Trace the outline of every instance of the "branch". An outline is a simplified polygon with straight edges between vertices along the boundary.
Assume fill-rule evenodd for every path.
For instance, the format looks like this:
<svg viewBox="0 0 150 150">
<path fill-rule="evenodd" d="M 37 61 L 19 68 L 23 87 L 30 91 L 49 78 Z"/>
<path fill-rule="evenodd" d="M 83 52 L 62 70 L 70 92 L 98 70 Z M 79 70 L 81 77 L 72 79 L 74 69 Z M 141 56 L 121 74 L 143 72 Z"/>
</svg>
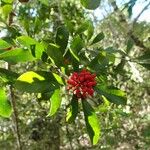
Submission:
<svg viewBox="0 0 150 150">
<path fill-rule="evenodd" d="M 112 6 L 114 10 L 114 12 L 117 12 L 119 16 L 119 21 L 123 23 L 127 23 L 125 15 L 121 12 L 116 3 L 116 1 L 111 1 L 110 3 Z"/>
<path fill-rule="evenodd" d="M 22 150 L 21 142 L 20 138 L 20 134 L 18 122 L 19 121 L 18 116 L 18 112 L 16 106 L 16 102 L 14 92 L 12 85 L 10 85 L 9 89 L 10 93 L 11 103 L 13 110 L 13 119 L 15 127 L 16 135 L 17 142 L 18 148 L 20 150 Z"/>
<path fill-rule="evenodd" d="M 127 31 L 127 34 L 129 37 L 130 38 L 134 41 L 135 45 L 147 51 L 149 51 L 150 49 L 150 48 L 146 47 L 143 42 L 144 41 L 141 41 L 138 37 L 133 34 L 133 25 L 132 28 Z M 111 4 L 114 9 L 114 11 L 118 13 L 119 15 L 119 19 L 120 23 L 123 23 L 121 24 L 126 23 L 124 25 L 126 29 L 129 25 L 124 14 L 121 12 L 116 3 L 116 1 L 112 1 Z M 147 8 L 150 4 L 149 2 L 143 9 L 143 11 L 139 12 L 141 13 L 135 18 L 139 19 L 137 17 L 142 14 L 142 13 L 146 8 L 147 10 Z"/>
<path fill-rule="evenodd" d="M 134 41 L 135 45 L 141 48 L 146 51 L 150 51 L 150 48 L 145 46 L 143 42 L 144 41 L 142 41 L 137 37 L 132 33 L 134 32 L 130 32 L 128 33 L 132 40 Z"/>
<path fill-rule="evenodd" d="M 141 11 L 134 20 L 133 23 L 133 25 L 136 23 L 139 18 L 143 13 L 147 8 L 148 10 L 148 8 L 150 4 L 150 1 Z"/>
<path fill-rule="evenodd" d="M 22 150 L 22 147 L 20 138 L 20 134 L 18 122 L 19 122 L 18 115 L 18 113 L 16 105 L 16 101 L 13 87 L 14 86 L 10 85 L 8 91 L 9 89 L 10 98 L 10 102 L 12 106 L 13 111 L 12 120 L 15 128 L 13 129 L 15 129 L 15 133 L 17 142 L 17 146 L 18 150 Z M 8 24 L 10 27 L 13 22 L 14 13 L 13 11 L 9 14 L 8 20 Z M 6 65 L 6 69 L 11 70 L 11 66 L 8 62 Z"/>
<path fill-rule="evenodd" d="M 19 122 L 18 116 L 18 112 L 16 106 L 16 101 L 14 92 L 13 87 L 14 86 L 10 85 L 8 91 L 9 89 L 10 101 L 10 102 L 12 106 L 13 111 L 12 120 L 15 128 L 14 129 L 16 135 L 17 143 L 18 150 L 22 150 L 22 147 L 20 138 L 20 134 L 18 122 Z M 11 70 L 11 66 L 8 62 L 7 64 L 6 69 Z"/>
<path fill-rule="evenodd" d="M 120 10 L 117 5 L 115 0 L 111 1 L 110 3 L 112 6 L 114 10 L 114 12 L 116 12 L 119 16 L 118 15 L 120 23 L 122 23 L 122 25 L 126 30 L 128 26 L 129 27 L 128 21 L 127 21 L 125 16 Z M 133 25 L 132 28 L 130 28 L 128 29 L 126 35 L 127 33 L 127 36 L 133 40 L 136 46 L 137 46 L 147 51 L 149 51 L 150 49 L 150 48 L 146 47 L 143 42 L 144 41 L 141 41 L 138 37 L 133 34 Z M 122 58 L 120 62 L 116 68 L 116 70 L 121 69 L 123 69 L 125 65 L 126 61 L 124 58 L 124 56 L 122 56 Z M 139 12 L 141 13 L 135 18 L 139 19 L 137 18 L 139 15 L 139 18 L 142 13 L 149 5 L 149 4 L 144 7 L 145 9 L 143 9 L 143 11 Z M 130 51 L 129 50 L 127 54 L 129 54 Z M 134 19 L 135 23 L 136 23 L 136 22 Z"/>
</svg>

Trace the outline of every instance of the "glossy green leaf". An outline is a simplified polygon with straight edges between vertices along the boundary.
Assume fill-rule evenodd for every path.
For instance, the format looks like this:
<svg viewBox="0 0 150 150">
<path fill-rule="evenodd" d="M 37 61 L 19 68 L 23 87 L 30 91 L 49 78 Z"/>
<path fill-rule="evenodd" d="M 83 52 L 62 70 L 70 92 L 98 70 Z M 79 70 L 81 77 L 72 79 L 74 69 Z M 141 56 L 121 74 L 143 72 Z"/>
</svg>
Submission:
<svg viewBox="0 0 150 150">
<path fill-rule="evenodd" d="M 2 89 L 0 89 L 0 115 L 3 117 L 9 118 L 12 112 L 12 108 L 10 103 L 7 98 L 5 91 Z"/>
<path fill-rule="evenodd" d="M 127 45 L 126 52 L 129 53 L 131 49 L 132 49 L 134 45 L 134 41 L 131 39 L 129 39 L 127 43 Z"/>
<path fill-rule="evenodd" d="M 98 111 L 103 112 L 101 113 L 105 113 L 109 111 L 110 102 L 103 96 L 102 97 L 103 102 L 101 106 L 100 104 L 98 107 Z"/>
<path fill-rule="evenodd" d="M 75 57 L 75 60 L 79 61 L 79 58 L 77 54 L 76 55 L 76 51 L 75 53 L 72 49 L 69 49 L 70 52 L 73 57 L 74 59 Z"/>
<path fill-rule="evenodd" d="M 1 39 L 0 40 L 0 51 L 6 49 L 10 48 L 11 46 L 11 44 L 10 44 L 5 41 Z"/>
<path fill-rule="evenodd" d="M 90 138 L 93 145 L 97 144 L 98 141 L 100 137 L 100 126 L 99 121 L 96 115 L 95 111 L 91 106 L 86 100 L 82 100 L 82 104 L 85 118 L 86 125 L 87 131 L 88 133 Z"/>
<path fill-rule="evenodd" d="M 42 54 L 44 50 L 44 48 L 43 44 L 42 44 L 38 42 L 34 39 L 28 36 L 21 36 L 17 38 L 17 41 L 24 47 L 26 47 L 31 50 L 32 55 L 37 58 L 41 58 Z"/>
<path fill-rule="evenodd" d="M 50 91 L 48 92 L 40 93 L 39 92 L 37 97 L 39 101 L 46 101 L 44 100 L 49 101 L 50 99 L 50 98 L 52 95 L 54 91 Z"/>
<path fill-rule="evenodd" d="M 18 74 L 9 70 L 2 68 L 0 68 L 0 80 L 2 80 L 4 82 L 15 82 L 18 77 Z"/>
<path fill-rule="evenodd" d="M 22 26 L 29 35 L 30 29 L 30 20 L 26 19 L 24 20 L 20 20 L 20 22 Z"/>
<path fill-rule="evenodd" d="M 93 23 L 89 21 L 89 24 L 87 32 L 87 36 L 88 40 L 92 38 L 91 37 L 93 36 L 94 31 L 94 27 Z"/>
<path fill-rule="evenodd" d="M 46 51 L 48 55 L 49 56 L 50 56 L 52 63 L 55 63 L 58 67 L 59 65 L 59 67 L 63 65 L 63 56 L 59 48 L 60 47 L 54 44 L 50 43 L 48 46 L 47 50 Z"/>
<path fill-rule="evenodd" d="M 59 74 L 53 73 L 53 75 L 59 84 L 64 85 L 64 83 L 61 77 L 62 76 L 57 75 Z"/>
<path fill-rule="evenodd" d="M 32 56 L 32 55 L 29 50 L 25 50 L 20 48 L 16 48 L 18 49 L 15 49 L 1 53 L 0 56 L 0 60 L 2 60 L 12 63 L 24 62 L 31 61 L 35 60 L 36 58 Z"/>
<path fill-rule="evenodd" d="M 120 105 L 126 105 L 127 101 L 126 94 L 122 91 L 118 89 L 114 88 L 110 88 L 99 86 L 97 87 L 95 87 L 95 89 L 97 93 L 106 97 L 108 101 L 109 101 L 115 104 Z"/>
<path fill-rule="evenodd" d="M 34 71 L 29 71 L 25 73 L 20 76 L 15 83 L 15 86 L 19 91 L 31 93 L 41 93 L 54 90 L 57 88 L 58 88 L 59 85 L 51 73 L 42 71 L 32 72 Z"/>
<path fill-rule="evenodd" d="M 69 33 L 68 29 L 64 26 L 62 26 L 57 29 L 56 40 L 56 44 L 59 45 L 61 52 L 64 53 L 67 46 L 69 37 Z"/>
<path fill-rule="evenodd" d="M 70 123 L 75 121 L 76 118 L 78 114 L 78 106 L 79 108 L 78 104 L 78 100 L 74 95 L 73 98 L 72 98 L 70 106 L 67 113 L 66 121 Z"/>
<path fill-rule="evenodd" d="M 3 6 L 2 9 L 3 14 L 5 18 L 9 16 L 8 15 L 12 12 L 13 7 L 12 9 L 12 5 L 7 4 Z"/>
<path fill-rule="evenodd" d="M 7 3 L 11 3 L 15 0 L 2 0 L 3 2 Z"/>
<path fill-rule="evenodd" d="M 86 21 L 82 23 L 78 28 L 76 32 L 76 34 L 80 34 L 85 31 L 88 30 L 89 26 L 89 21 Z"/>
<path fill-rule="evenodd" d="M 90 63 L 89 66 L 90 68 L 97 71 L 97 73 L 101 73 L 104 72 L 105 74 L 107 67 L 108 69 L 109 61 L 109 57 L 107 57 L 107 53 L 105 52 L 101 52 L 94 58 L 93 59 Z"/>
<path fill-rule="evenodd" d="M 105 37 L 103 32 L 102 32 L 98 34 L 93 40 L 91 44 L 91 45 L 95 44 L 99 42 L 103 39 L 105 38 L 103 37 Z"/>
<path fill-rule="evenodd" d="M 71 43 L 71 44 L 70 48 L 71 47 L 70 51 L 74 58 L 78 61 L 79 61 L 79 55 L 78 55 L 80 51 L 84 46 L 84 44 L 82 40 L 79 36 L 76 36 Z"/>
<path fill-rule="evenodd" d="M 148 51 L 146 51 L 143 55 L 136 58 L 138 60 L 137 63 L 138 63 L 147 69 L 150 70 L 150 52 Z"/>
<path fill-rule="evenodd" d="M 76 36 L 71 43 L 71 48 L 74 52 L 74 53 L 78 54 L 80 51 L 84 46 L 84 44 L 82 40 L 79 36 Z"/>
<path fill-rule="evenodd" d="M 35 21 L 34 22 L 34 33 L 39 33 L 41 30 L 43 23 L 40 19 L 41 18 L 36 17 Z M 25 21 L 26 21 L 26 20 L 25 19 Z M 27 27 L 28 27 L 28 26 L 27 25 Z"/>
<path fill-rule="evenodd" d="M 99 7 L 101 0 L 80 0 L 81 4 L 87 9 L 93 10 Z"/>
<path fill-rule="evenodd" d="M 61 103 L 61 98 L 60 89 L 56 89 L 50 99 L 50 110 L 48 116 L 53 116 L 57 111 L 60 107 Z"/>
</svg>

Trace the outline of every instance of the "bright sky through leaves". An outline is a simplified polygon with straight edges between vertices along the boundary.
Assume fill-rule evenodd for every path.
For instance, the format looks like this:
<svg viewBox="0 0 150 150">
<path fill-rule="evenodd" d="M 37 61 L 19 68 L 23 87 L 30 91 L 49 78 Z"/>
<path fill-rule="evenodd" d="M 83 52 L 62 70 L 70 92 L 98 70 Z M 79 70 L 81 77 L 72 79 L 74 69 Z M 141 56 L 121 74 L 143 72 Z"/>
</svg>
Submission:
<svg viewBox="0 0 150 150">
<path fill-rule="evenodd" d="M 108 13 L 112 12 L 112 8 L 110 8 L 110 5 L 109 7 L 107 2 L 104 2 L 105 9 L 104 7 L 100 7 L 96 9 L 94 13 L 98 20 L 100 20 L 104 18 L 105 15 L 105 18 L 108 14 Z M 135 3 L 135 7 L 134 5 L 132 12 L 133 11 L 132 19 L 136 18 L 141 11 L 149 2 L 150 1 L 137 0 L 136 5 Z M 150 22 L 150 7 L 146 10 L 145 10 L 139 18 L 138 21 L 145 21 Z M 121 6 L 129 1 L 130 0 L 123 0 L 125 1 L 121 0 L 122 1 L 118 0 L 117 1 L 118 6 Z"/>
</svg>

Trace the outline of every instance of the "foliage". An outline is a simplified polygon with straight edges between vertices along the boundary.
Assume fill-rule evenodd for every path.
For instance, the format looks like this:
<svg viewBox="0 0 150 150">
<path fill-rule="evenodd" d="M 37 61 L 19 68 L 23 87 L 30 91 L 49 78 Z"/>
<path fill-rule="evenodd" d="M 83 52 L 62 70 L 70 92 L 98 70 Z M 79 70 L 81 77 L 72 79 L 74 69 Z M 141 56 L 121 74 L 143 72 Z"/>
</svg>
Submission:
<svg viewBox="0 0 150 150">
<path fill-rule="evenodd" d="M 42 0 L 34 1 L 23 1 L 2 0 L 0 10 L 1 14 L 0 19 L 0 29 L 6 34 L 0 38 L 0 58 L 1 62 L 0 75 L 0 81 L 1 85 L 0 94 L 0 113 L 1 117 L 8 118 L 8 120 L 1 118 L 6 124 L 6 133 L 0 136 L 0 140 L 4 139 L 0 146 L 9 149 L 61 149 L 86 149 L 90 148 L 95 149 L 111 148 L 116 149 L 125 138 L 124 144 L 128 139 L 128 135 L 132 139 L 132 130 L 138 134 L 135 128 L 130 129 L 126 119 L 134 120 L 137 115 L 131 107 L 139 107 L 141 102 L 135 100 L 138 98 L 137 91 L 141 94 L 145 94 L 145 103 L 147 103 L 148 92 L 148 87 L 145 92 L 143 88 L 140 90 L 139 84 L 134 88 L 136 80 L 148 79 L 148 75 L 142 66 L 149 69 L 149 52 L 145 51 L 141 55 L 140 48 L 150 46 L 146 43 L 136 45 L 136 41 L 143 41 L 147 36 L 146 32 L 149 31 L 149 24 L 135 23 L 135 31 L 132 32 L 133 36 L 129 36 L 128 30 L 125 25 L 120 22 L 118 18 L 114 13 L 110 14 L 99 23 L 101 24 L 96 24 L 89 15 L 91 10 L 98 8 L 104 1 L 98 0 L 89 0 L 67 1 L 69 0 L 55 1 Z M 144 125 L 149 118 L 145 111 L 142 120 L 136 120 L 132 121 L 143 124 L 140 134 L 142 138 L 135 137 L 143 144 L 134 147 L 146 148 L 149 144 L 148 140 L 149 138 L 148 125 Z M 136 2 L 135 0 L 124 4 L 128 9 L 130 18 L 132 14 L 132 9 Z M 9 121 L 12 121 L 15 127 L 14 132 L 17 138 L 12 134 L 13 130 L 9 133 Z M 143 87 L 145 86 L 149 86 L 147 82 L 143 82 Z M 71 90 L 66 89 L 69 84 L 71 85 Z M 138 73 L 143 71 L 142 78 Z M 145 30 L 142 35 L 138 31 Z M 88 70 L 83 75 L 83 69 Z M 12 144 L 16 139 L 17 145 Z M 136 54 L 134 58 L 132 54 Z M 128 113 L 127 108 L 130 108 Z"/>
</svg>

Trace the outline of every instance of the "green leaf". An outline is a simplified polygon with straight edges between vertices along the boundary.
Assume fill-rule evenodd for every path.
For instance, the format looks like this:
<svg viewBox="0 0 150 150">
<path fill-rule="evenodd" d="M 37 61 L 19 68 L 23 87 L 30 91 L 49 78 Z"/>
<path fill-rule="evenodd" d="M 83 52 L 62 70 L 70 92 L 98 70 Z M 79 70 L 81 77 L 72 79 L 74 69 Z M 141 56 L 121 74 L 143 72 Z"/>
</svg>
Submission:
<svg viewBox="0 0 150 150">
<path fill-rule="evenodd" d="M 12 108 L 10 103 L 7 98 L 4 90 L 2 89 L 0 89 L 0 115 L 3 117 L 9 118 L 12 112 Z"/>
<path fill-rule="evenodd" d="M 91 44 L 91 45 L 95 44 L 99 42 L 103 39 L 105 38 L 103 37 L 105 37 L 103 32 L 102 32 L 98 34 L 93 40 Z"/>
<path fill-rule="evenodd" d="M 79 62 L 79 58 L 77 54 L 76 55 L 76 51 L 75 53 L 72 49 L 69 49 L 70 52 L 73 57 L 74 59 L 75 57 L 75 60 Z"/>
<path fill-rule="evenodd" d="M 64 20 L 67 27 L 70 33 L 73 35 L 74 31 L 74 27 L 75 29 L 74 24 L 71 20 L 66 19 Z"/>
<path fill-rule="evenodd" d="M 12 0 L 2 0 L 3 2 L 8 3 L 12 3 L 14 1 Z"/>
<path fill-rule="evenodd" d="M 109 101 L 115 104 L 120 105 L 126 105 L 127 101 L 126 94 L 122 91 L 116 88 L 110 88 L 99 86 L 97 87 L 95 87 L 95 89 L 97 93 L 106 97 L 108 101 Z"/>
<path fill-rule="evenodd" d="M 53 75 L 59 84 L 64 85 L 64 83 L 61 77 L 62 76 L 57 75 L 59 74 L 53 73 Z"/>
<path fill-rule="evenodd" d="M 76 34 L 80 34 L 87 30 L 88 30 L 89 26 L 89 21 L 84 21 L 79 27 L 76 32 Z"/>
<path fill-rule="evenodd" d="M 2 14 L 3 14 L 6 19 L 10 13 L 11 13 L 13 8 L 12 9 L 12 5 L 7 4 L 3 6 L 2 9 Z"/>
<path fill-rule="evenodd" d="M 44 101 L 49 101 L 51 96 L 52 96 L 52 95 L 54 91 L 48 91 L 50 92 L 38 93 L 38 96 L 37 97 L 39 102 Z"/>
<path fill-rule="evenodd" d="M 41 18 L 36 17 L 34 23 L 34 33 L 39 33 L 41 30 L 43 23 L 40 19 Z M 28 28 L 29 22 L 26 29 L 27 29 L 28 32 Z M 25 19 L 25 21 L 26 21 L 26 20 Z"/>
<path fill-rule="evenodd" d="M 21 27 L 22 26 L 25 30 L 29 35 L 30 29 L 30 20 L 28 19 L 22 19 L 24 20 L 20 20 Z"/>
<path fill-rule="evenodd" d="M 129 16 L 130 19 L 132 15 L 132 10 L 134 6 L 135 5 L 137 0 L 131 0 L 127 3 L 126 7 L 128 7 L 128 11 L 127 9 Z"/>
<path fill-rule="evenodd" d="M 61 103 L 61 100 L 60 89 L 56 89 L 50 99 L 50 110 L 48 116 L 53 116 L 57 111 L 60 107 Z"/>
<path fill-rule="evenodd" d="M 102 97 L 103 101 L 102 105 L 99 105 L 98 107 L 98 111 L 103 112 L 101 113 L 105 113 L 109 111 L 110 102 L 103 96 Z"/>
<path fill-rule="evenodd" d="M 71 48 L 74 52 L 74 53 L 78 54 L 80 51 L 84 46 L 84 44 L 82 40 L 79 36 L 76 36 L 71 43 Z"/>
<path fill-rule="evenodd" d="M 80 51 L 84 46 L 84 44 L 82 40 L 79 36 L 76 36 L 71 43 L 71 44 L 70 48 L 71 47 L 70 51 L 74 58 L 78 61 L 79 61 L 79 55 L 78 55 Z"/>
<path fill-rule="evenodd" d="M 6 49 L 10 48 L 11 46 L 11 44 L 10 44 L 5 41 L 1 39 L 0 40 L 0 51 Z"/>
<path fill-rule="evenodd" d="M 101 0 L 80 0 L 81 4 L 87 9 L 93 10 L 99 7 Z"/>
<path fill-rule="evenodd" d="M 139 64 L 149 70 L 150 70 L 150 63 L 139 63 Z"/>
<path fill-rule="evenodd" d="M 34 93 L 41 93 L 54 90 L 59 87 L 59 85 L 51 73 L 42 71 L 32 72 L 34 71 L 29 71 L 25 73 L 20 76 L 15 83 L 15 87 L 19 90 L 23 92 Z"/>
<path fill-rule="evenodd" d="M 49 0 L 39 0 L 41 3 L 47 6 L 49 6 Z"/>
<path fill-rule="evenodd" d="M 74 95 L 71 101 L 71 104 L 69 105 L 71 105 L 69 109 L 68 110 L 67 114 L 66 121 L 70 123 L 75 121 L 76 118 L 78 113 L 78 106 L 79 108 L 78 104 L 78 100 Z"/>
<path fill-rule="evenodd" d="M 69 37 L 69 33 L 68 29 L 64 26 L 62 26 L 57 29 L 56 40 L 56 44 L 60 46 L 60 51 L 61 49 L 62 53 L 64 53 L 67 46 Z"/>
<path fill-rule="evenodd" d="M 108 69 L 109 61 L 109 57 L 107 57 L 107 53 L 104 51 L 100 52 L 97 56 L 94 57 L 96 58 L 92 58 L 94 59 L 90 62 L 89 67 L 93 70 L 97 70 L 97 73 L 101 73 L 104 72 L 105 74 L 107 67 Z"/>
<path fill-rule="evenodd" d="M 99 121 L 94 110 L 91 106 L 86 100 L 82 100 L 82 104 L 85 118 L 86 125 L 87 131 L 91 140 L 91 141 L 93 145 L 97 144 L 98 141 L 100 137 L 100 128 Z"/>
<path fill-rule="evenodd" d="M 129 39 L 127 43 L 126 53 L 127 52 L 128 54 L 133 47 L 134 45 L 134 43 L 132 39 Z"/>
<path fill-rule="evenodd" d="M 6 61 L 10 63 L 14 63 L 23 62 L 31 61 L 35 60 L 35 59 L 29 51 L 30 50 L 26 50 L 19 48 L 17 49 L 15 49 L 1 53 L 0 56 L 0 60 L 2 60 Z"/>
<path fill-rule="evenodd" d="M 63 56 L 59 48 L 60 47 L 54 44 L 50 43 L 48 46 L 47 50 L 46 51 L 49 56 L 50 56 L 52 63 L 53 63 L 60 67 L 61 66 L 63 66 Z"/>
<path fill-rule="evenodd" d="M 93 36 L 94 31 L 94 27 L 92 22 L 90 20 L 89 23 L 87 34 L 88 40 L 92 38 L 91 37 Z"/>
<path fill-rule="evenodd" d="M 148 51 L 146 51 L 143 55 L 136 58 L 138 60 L 137 63 L 138 63 L 147 69 L 150 70 L 150 52 Z"/>
<path fill-rule="evenodd" d="M 0 79 L 4 82 L 15 82 L 18 77 L 18 74 L 9 70 L 2 68 L 0 68 Z"/>
<path fill-rule="evenodd" d="M 24 47 L 26 47 L 31 50 L 32 55 L 37 58 L 39 59 L 39 57 L 40 59 L 44 50 L 44 48 L 43 44 L 42 44 L 38 42 L 34 39 L 28 36 L 21 36 L 17 38 L 17 41 Z"/>
<path fill-rule="evenodd" d="M 68 49 L 64 57 L 65 63 L 65 64 L 69 65 L 67 64 L 71 64 L 73 66 L 74 70 L 74 71 L 78 71 L 79 65 L 79 60 L 78 56 L 75 55 L 71 50 L 70 48 L 69 51 Z"/>
</svg>

